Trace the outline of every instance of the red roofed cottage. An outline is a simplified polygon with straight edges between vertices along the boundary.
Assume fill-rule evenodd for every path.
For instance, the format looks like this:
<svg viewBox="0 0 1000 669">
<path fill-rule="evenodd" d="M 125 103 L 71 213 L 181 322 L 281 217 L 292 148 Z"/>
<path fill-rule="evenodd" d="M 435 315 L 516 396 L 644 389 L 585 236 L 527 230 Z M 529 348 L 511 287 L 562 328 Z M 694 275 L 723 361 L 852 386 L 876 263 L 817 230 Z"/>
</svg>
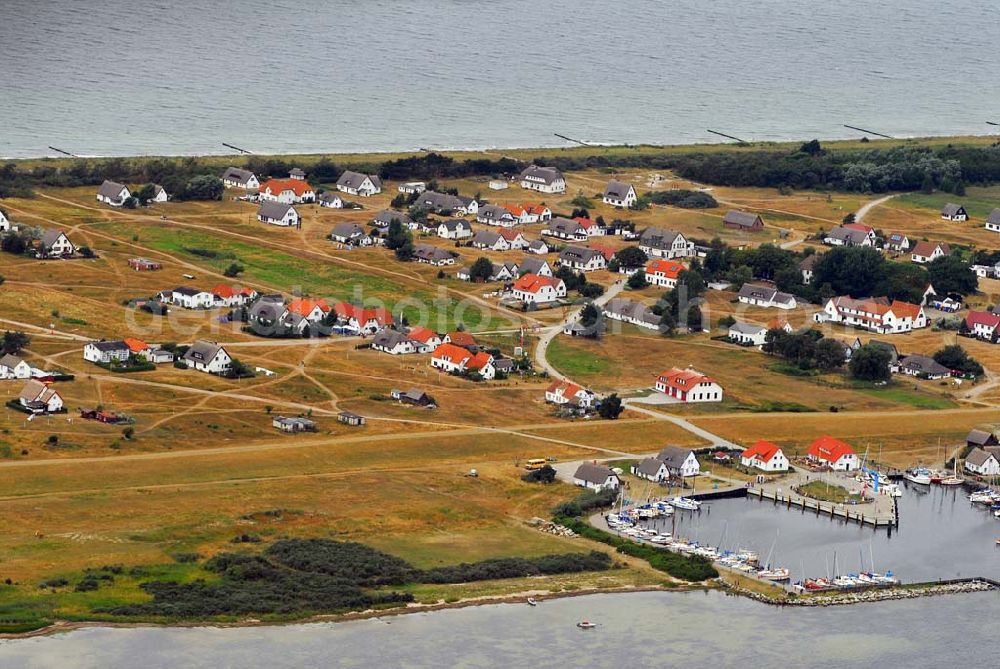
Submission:
<svg viewBox="0 0 1000 669">
<path fill-rule="evenodd" d="M 822 436 L 814 441 L 806 452 L 809 460 L 828 466 L 835 471 L 850 471 L 858 468 L 858 458 L 851 446 L 844 442 L 829 436 Z"/>
</svg>

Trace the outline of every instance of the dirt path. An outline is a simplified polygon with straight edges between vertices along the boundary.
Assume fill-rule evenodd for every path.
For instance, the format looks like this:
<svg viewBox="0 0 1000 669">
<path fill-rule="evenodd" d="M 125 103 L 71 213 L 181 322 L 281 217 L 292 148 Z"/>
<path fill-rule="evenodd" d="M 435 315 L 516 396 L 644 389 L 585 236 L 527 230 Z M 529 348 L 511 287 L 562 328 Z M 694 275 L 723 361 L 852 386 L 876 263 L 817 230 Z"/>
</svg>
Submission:
<svg viewBox="0 0 1000 669">
<path fill-rule="evenodd" d="M 570 380 L 564 375 L 547 361 L 547 349 L 552 340 L 562 332 L 564 328 L 573 323 L 578 319 L 583 306 L 574 310 L 559 324 L 544 329 L 536 346 L 534 358 L 538 367 L 547 372 L 553 378 L 563 380 Z M 625 286 L 624 281 L 619 281 L 614 284 L 601 296 L 592 302 L 599 309 L 612 299 L 621 293 Z"/>
<path fill-rule="evenodd" d="M 861 222 L 870 211 L 876 207 L 881 205 L 898 196 L 900 194 L 891 194 L 866 203 L 855 212 L 855 222 Z"/>
</svg>

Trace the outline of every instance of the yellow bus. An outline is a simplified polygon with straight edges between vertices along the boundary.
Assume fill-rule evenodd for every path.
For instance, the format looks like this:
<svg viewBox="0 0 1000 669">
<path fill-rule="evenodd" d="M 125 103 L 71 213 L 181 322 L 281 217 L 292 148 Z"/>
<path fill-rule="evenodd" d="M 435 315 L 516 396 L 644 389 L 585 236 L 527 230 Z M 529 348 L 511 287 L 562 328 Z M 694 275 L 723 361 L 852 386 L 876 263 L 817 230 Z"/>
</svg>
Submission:
<svg viewBox="0 0 1000 669">
<path fill-rule="evenodd" d="M 547 462 L 547 460 L 543 458 L 528 459 L 524 467 L 528 470 L 537 470 L 542 468 Z"/>
</svg>

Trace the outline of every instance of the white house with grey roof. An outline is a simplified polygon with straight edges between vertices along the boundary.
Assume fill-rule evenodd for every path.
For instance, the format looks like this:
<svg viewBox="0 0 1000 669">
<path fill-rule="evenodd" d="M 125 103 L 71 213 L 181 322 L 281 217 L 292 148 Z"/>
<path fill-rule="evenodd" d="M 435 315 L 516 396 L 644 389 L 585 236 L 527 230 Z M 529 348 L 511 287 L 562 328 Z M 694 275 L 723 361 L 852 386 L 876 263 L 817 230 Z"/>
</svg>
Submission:
<svg viewBox="0 0 1000 669">
<path fill-rule="evenodd" d="M 559 262 L 560 266 L 565 266 L 578 271 L 587 272 L 601 270 L 606 268 L 607 262 L 605 256 L 599 251 L 589 248 L 569 246 L 563 249 L 559 256 Z"/>
<path fill-rule="evenodd" d="M 504 227 L 512 227 L 520 221 L 508 210 L 501 206 L 493 204 L 484 204 L 479 207 L 476 216 L 477 222 L 490 225 L 494 225 Z"/>
<path fill-rule="evenodd" d="M 663 461 L 671 475 L 683 477 L 688 477 L 700 475 L 700 465 L 693 451 L 675 446 L 666 446 L 657 454 L 657 459 Z"/>
<path fill-rule="evenodd" d="M 761 347 L 765 342 L 766 336 L 768 329 L 764 326 L 749 323 L 737 322 L 730 326 L 728 333 L 729 340 L 742 345 Z"/>
<path fill-rule="evenodd" d="M 130 347 L 123 341 L 119 340 L 115 341 L 101 341 L 89 342 L 84 346 L 83 357 L 86 361 L 98 364 L 109 364 L 116 361 L 123 363 L 128 361 L 131 353 Z"/>
<path fill-rule="evenodd" d="M 876 239 L 873 231 L 847 227 L 838 225 L 831 229 L 824 238 L 824 243 L 830 246 L 875 246 Z"/>
<path fill-rule="evenodd" d="M 0 232 L 8 232 L 11 228 L 11 224 L 4 211 L 0 208 Z"/>
<path fill-rule="evenodd" d="M 332 192 L 326 192 L 319 195 L 317 201 L 321 207 L 329 208 L 342 209 L 344 206 L 344 201 L 340 196 Z"/>
<path fill-rule="evenodd" d="M 893 372 L 922 379 L 935 380 L 950 378 L 951 374 L 951 370 L 928 356 L 914 354 L 899 358 L 891 369 Z"/>
<path fill-rule="evenodd" d="M 105 180 L 98 189 L 96 196 L 97 201 L 102 202 L 114 207 L 121 207 L 131 197 L 131 193 L 129 189 L 126 185 L 109 180 Z"/>
<path fill-rule="evenodd" d="M 670 259 L 695 256 L 695 243 L 688 240 L 682 233 L 669 229 L 657 227 L 651 227 L 643 231 L 640 236 L 638 246 L 643 251 L 651 258 L 663 258 Z"/>
<path fill-rule="evenodd" d="M 965 458 L 964 468 L 969 472 L 987 477 L 994 477 L 1000 475 L 1000 462 L 993 453 L 977 447 L 972 449 Z"/>
<path fill-rule="evenodd" d="M 631 467 L 632 474 L 639 478 L 656 482 L 667 480 L 670 475 L 669 469 L 664 461 L 654 457 L 644 459 Z"/>
<path fill-rule="evenodd" d="M 300 225 L 301 217 L 293 205 L 272 201 L 266 201 L 260 203 L 257 214 L 257 219 L 264 223 L 285 227 L 295 227 Z"/>
<path fill-rule="evenodd" d="M 382 183 L 380 178 L 376 175 L 368 175 L 348 170 L 340 176 L 337 182 L 336 187 L 339 191 L 358 196 L 367 197 L 380 193 L 382 189 Z"/>
<path fill-rule="evenodd" d="M 247 190 L 259 189 L 260 182 L 257 176 L 252 172 L 248 170 L 231 166 L 227 168 L 221 176 L 224 186 L 228 188 L 239 188 Z"/>
<path fill-rule="evenodd" d="M 573 481 L 575 485 L 589 489 L 598 492 L 605 490 L 616 490 L 620 486 L 621 482 L 617 474 L 608 466 L 590 462 L 585 462 L 580 464 L 573 476 Z"/>
<path fill-rule="evenodd" d="M 531 273 L 539 276 L 552 277 L 554 274 L 553 270 L 549 263 L 543 258 L 525 256 L 519 264 L 519 272 L 522 274 L 527 273 Z"/>
<path fill-rule="evenodd" d="M 545 255 L 549 253 L 551 249 L 547 243 L 543 240 L 535 240 L 530 242 L 526 250 L 529 253 L 540 255 Z"/>
<path fill-rule="evenodd" d="M 1000 233 L 1000 208 L 994 208 L 989 215 L 986 220 L 985 226 L 987 230 Z"/>
<path fill-rule="evenodd" d="M 412 206 L 421 208 L 438 213 L 449 212 L 454 215 L 477 215 L 479 208 L 478 201 L 472 198 L 432 191 L 426 191 L 418 195 Z"/>
<path fill-rule="evenodd" d="M 779 291 L 774 287 L 761 284 L 747 283 L 742 286 L 738 296 L 739 303 L 770 308 L 777 308 L 787 310 L 793 309 L 798 305 L 793 295 Z"/>
<path fill-rule="evenodd" d="M 566 192 L 566 181 L 560 170 L 554 167 L 545 167 L 534 165 L 530 165 L 519 174 L 519 183 L 522 188 L 550 194 Z"/>
<path fill-rule="evenodd" d="M 215 303 L 215 295 L 211 292 L 185 286 L 179 286 L 170 291 L 164 291 L 163 295 L 173 304 L 188 309 L 205 309 L 212 308 Z"/>
<path fill-rule="evenodd" d="M 612 206 L 622 208 L 628 208 L 635 204 L 637 200 L 637 195 L 633 186 L 628 183 L 616 180 L 610 180 L 607 185 L 603 195 L 603 202 Z"/>
<path fill-rule="evenodd" d="M 613 298 L 606 303 L 603 308 L 603 314 L 610 319 L 628 323 L 648 329 L 658 330 L 660 318 L 646 305 L 642 303 L 622 298 Z"/>
<path fill-rule="evenodd" d="M 5 354 L 0 359 L 0 380 L 17 379 L 27 379 L 31 377 L 32 368 L 28 363 L 18 356 L 13 354 Z"/>
<path fill-rule="evenodd" d="M 558 239 L 580 241 L 586 241 L 589 237 L 587 231 L 582 224 L 577 221 L 557 216 L 548 221 L 547 225 L 541 232 L 542 235 L 554 237 Z"/>
<path fill-rule="evenodd" d="M 42 234 L 40 238 L 36 257 L 41 258 L 63 258 L 71 256 L 76 252 L 76 247 L 69 239 L 66 234 L 58 230 L 47 229 Z"/>
<path fill-rule="evenodd" d="M 429 244 L 417 244 L 414 249 L 414 258 L 419 262 L 427 263 L 435 266 L 454 265 L 456 261 L 456 257 L 453 253 Z"/>
<path fill-rule="evenodd" d="M 337 242 L 354 246 L 370 246 L 373 242 L 372 238 L 368 235 L 363 227 L 357 223 L 345 222 L 336 224 L 331 232 L 330 239 Z"/>
<path fill-rule="evenodd" d="M 446 221 L 441 222 L 437 229 L 437 233 L 439 237 L 452 240 L 465 239 L 473 236 L 472 226 L 470 222 L 463 219 L 451 219 Z"/>
<path fill-rule="evenodd" d="M 203 372 L 215 374 L 223 374 L 229 371 L 232 359 L 224 347 L 214 342 L 199 340 L 192 344 L 184 354 L 181 359 L 187 366 Z"/>
<path fill-rule="evenodd" d="M 946 203 L 941 210 L 941 215 L 942 219 L 953 221 L 968 221 L 968 215 L 963 205 L 952 203 Z"/>
<path fill-rule="evenodd" d="M 397 220 L 405 227 L 411 230 L 415 230 L 420 226 L 406 213 L 389 209 L 385 209 L 378 212 L 372 220 L 372 225 L 379 229 L 387 229 L 393 220 Z"/>
</svg>

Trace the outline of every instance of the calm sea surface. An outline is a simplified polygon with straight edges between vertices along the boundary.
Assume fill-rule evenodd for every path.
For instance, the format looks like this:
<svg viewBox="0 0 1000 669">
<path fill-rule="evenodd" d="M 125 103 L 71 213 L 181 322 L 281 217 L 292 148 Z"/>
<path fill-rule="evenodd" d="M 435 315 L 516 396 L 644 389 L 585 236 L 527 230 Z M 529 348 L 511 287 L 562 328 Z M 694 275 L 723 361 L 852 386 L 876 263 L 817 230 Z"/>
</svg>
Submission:
<svg viewBox="0 0 1000 669">
<path fill-rule="evenodd" d="M 232 629 L 194 628 L 85 629 L 52 637 L 0 642 L 0 666 L 48 669 L 193 668 L 392 667 L 818 667 L 843 668 L 882 666 L 914 668 L 996 666 L 996 621 L 1000 614 L 1000 595 L 986 593 L 821 609 L 776 608 L 721 594 L 696 592 L 599 595 L 544 602 L 534 609 L 522 604 L 497 605 L 344 623 Z M 593 630 L 578 630 L 574 623 L 586 617 L 599 625 Z"/>
<path fill-rule="evenodd" d="M 593 0 L 249 0 L 234 3 L 181 0 L 126 3 L 113 0 L 1 0 L 0 19 L 0 157 L 51 155 L 49 144 L 84 155 L 183 154 L 223 153 L 222 141 L 258 152 L 312 152 L 565 145 L 553 132 L 593 141 L 619 143 L 712 141 L 707 127 L 751 140 L 858 136 L 842 123 L 900 136 L 990 132 L 986 120 L 999 120 L 1000 23 L 995 3 L 978 0 L 841 0 L 834 2 L 811 0 L 637 0 L 619 3 Z"/>
</svg>

